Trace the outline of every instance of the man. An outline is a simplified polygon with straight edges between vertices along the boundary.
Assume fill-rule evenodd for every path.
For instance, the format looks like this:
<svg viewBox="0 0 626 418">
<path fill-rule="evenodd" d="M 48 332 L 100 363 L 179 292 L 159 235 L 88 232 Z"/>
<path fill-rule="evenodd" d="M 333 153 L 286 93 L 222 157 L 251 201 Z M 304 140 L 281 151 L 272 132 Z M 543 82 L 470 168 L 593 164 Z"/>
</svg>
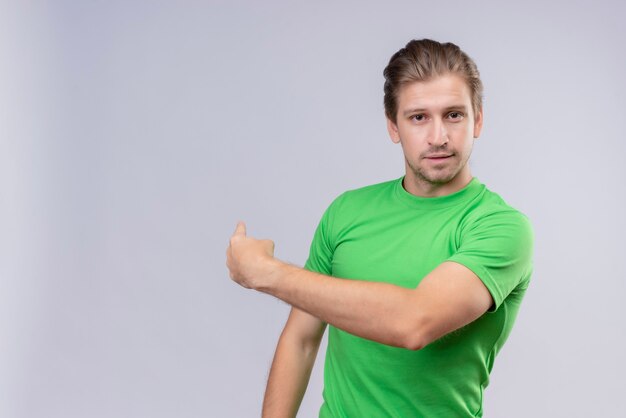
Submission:
<svg viewBox="0 0 626 418">
<path fill-rule="evenodd" d="M 326 324 L 330 324 L 324 376 L 324 400 L 319 417 L 481 417 L 482 399 L 496 355 L 508 337 L 531 277 L 533 234 L 528 218 L 508 205 L 471 175 L 468 163 L 474 141 L 480 134 L 483 122 L 482 85 L 475 63 L 453 43 L 441 44 L 431 40 L 415 40 L 393 55 L 384 72 L 385 112 L 391 141 L 401 144 L 405 159 L 405 175 L 398 179 L 349 191 L 338 197 L 325 212 L 316 231 L 304 270 L 273 258 L 273 242 L 246 237 L 244 223 L 239 223 L 227 249 L 227 263 L 231 278 L 244 287 L 271 294 L 293 306 L 279 341 L 270 374 L 263 407 L 263 417 L 294 417 L 303 396 Z"/>
</svg>

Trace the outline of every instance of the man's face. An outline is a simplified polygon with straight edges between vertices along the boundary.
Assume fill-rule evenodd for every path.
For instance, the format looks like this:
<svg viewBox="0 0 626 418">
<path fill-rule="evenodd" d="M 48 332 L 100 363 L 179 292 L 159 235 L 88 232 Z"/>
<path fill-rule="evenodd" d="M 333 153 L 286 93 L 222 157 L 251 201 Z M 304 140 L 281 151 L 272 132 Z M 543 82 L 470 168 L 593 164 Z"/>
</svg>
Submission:
<svg viewBox="0 0 626 418">
<path fill-rule="evenodd" d="M 471 154 L 474 139 L 479 136 L 482 126 L 482 110 L 475 116 L 472 109 L 470 92 L 468 86 L 460 76 L 449 74 L 423 82 L 416 82 L 406 85 L 400 89 L 398 97 L 398 111 L 395 123 L 387 119 L 388 130 L 393 143 L 401 143 L 406 163 L 405 187 L 408 191 L 426 195 L 442 195 L 457 191 L 472 179 L 467 162 Z"/>
</svg>

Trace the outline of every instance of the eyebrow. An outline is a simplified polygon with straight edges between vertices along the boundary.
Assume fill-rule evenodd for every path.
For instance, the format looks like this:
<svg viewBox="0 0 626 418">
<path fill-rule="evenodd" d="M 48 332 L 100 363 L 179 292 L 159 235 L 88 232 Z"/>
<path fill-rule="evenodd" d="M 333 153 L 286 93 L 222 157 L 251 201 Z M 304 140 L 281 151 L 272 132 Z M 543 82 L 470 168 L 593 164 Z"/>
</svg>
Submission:
<svg viewBox="0 0 626 418">
<path fill-rule="evenodd" d="M 454 105 L 443 108 L 446 112 L 455 110 L 457 111 L 461 111 L 465 113 L 467 113 L 467 107 L 464 105 Z M 427 111 L 427 109 L 421 108 L 413 108 L 407 110 L 403 112 L 403 116 L 405 117 L 415 113 L 421 113 Z"/>
</svg>

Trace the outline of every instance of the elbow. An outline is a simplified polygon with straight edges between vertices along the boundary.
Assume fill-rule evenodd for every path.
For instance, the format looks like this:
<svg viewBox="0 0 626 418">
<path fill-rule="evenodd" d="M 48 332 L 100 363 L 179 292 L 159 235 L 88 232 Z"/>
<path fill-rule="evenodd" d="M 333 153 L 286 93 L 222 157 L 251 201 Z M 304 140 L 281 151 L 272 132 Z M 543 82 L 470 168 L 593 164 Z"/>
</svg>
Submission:
<svg viewBox="0 0 626 418">
<path fill-rule="evenodd" d="M 421 317 L 416 320 L 406 321 L 411 323 L 404 330 L 402 339 L 403 341 L 402 347 L 414 351 L 420 350 L 426 347 L 432 341 L 429 339 L 428 326 L 428 322 L 425 317 Z"/>
<path fill-rule="evenodd" d="M 428 345 L 423 338 L 419 333 L 413 333 L 405 337 L 405 341 L 403 345 L 403 348 L 413 351 L 421 350 Z"/>
</svg>

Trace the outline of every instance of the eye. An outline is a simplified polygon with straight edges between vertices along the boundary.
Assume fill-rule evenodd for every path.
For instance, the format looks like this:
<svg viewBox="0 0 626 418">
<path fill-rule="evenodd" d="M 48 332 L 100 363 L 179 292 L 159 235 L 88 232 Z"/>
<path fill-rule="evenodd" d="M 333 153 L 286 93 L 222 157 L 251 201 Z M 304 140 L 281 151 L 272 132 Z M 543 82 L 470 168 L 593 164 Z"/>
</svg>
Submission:
<svg viewBox="0 0 626 418">
<path fill-rule="evenodd" d="M 464 113 L 453 111 L 455 112 L 451 112 L 448 114 L 448 118 L 455 121 L 462 120 L 464 115 L 462 114 Z"/>
<path fill-rule="evenodd" d="M 411 119 L 417 122 L 425 121 L 426 117 L 424 114 L 417 114 L 412 116 L 411 115 Z"/>
</svg>

